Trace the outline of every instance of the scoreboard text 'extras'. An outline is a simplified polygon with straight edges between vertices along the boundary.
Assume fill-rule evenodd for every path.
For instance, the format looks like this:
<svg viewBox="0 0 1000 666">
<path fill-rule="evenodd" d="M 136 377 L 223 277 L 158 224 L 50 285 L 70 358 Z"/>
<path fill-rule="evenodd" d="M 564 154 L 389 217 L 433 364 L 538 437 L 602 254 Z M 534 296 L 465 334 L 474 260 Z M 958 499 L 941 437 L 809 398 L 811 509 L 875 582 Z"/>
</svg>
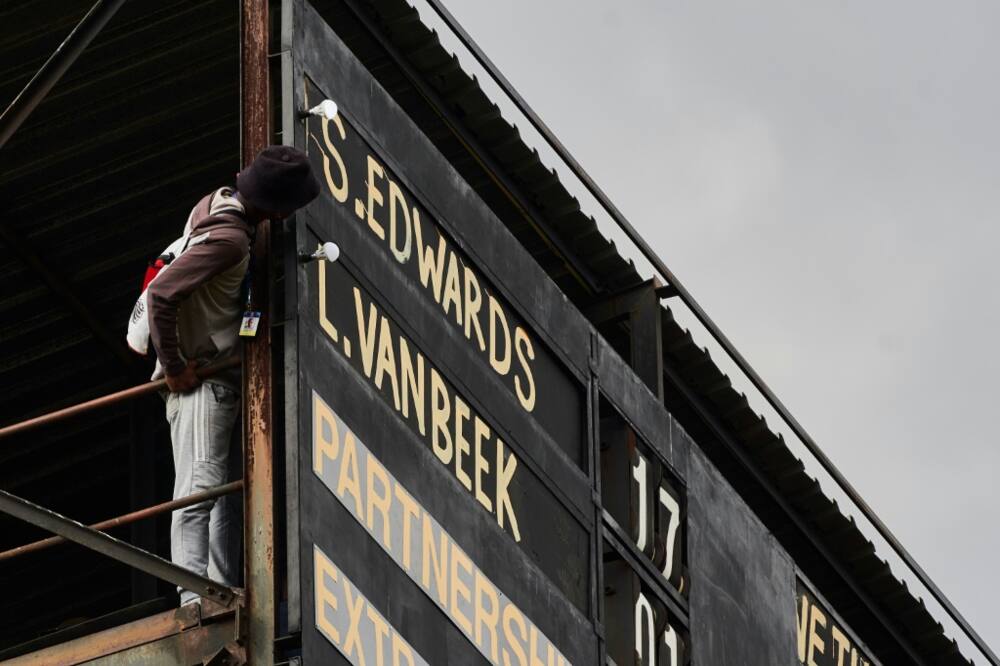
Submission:
<svg viewBox="0 0 1000 666">
<path fill-rule="evenodd" d="M 513 388 L 520 404 L 529 413 L 534 410 L 537 397 L 532 365 L 535 355 L 533 342 L 528 332 L 520 325 L 511 325 L 511 318 L 504 305 L 484 287 L 476 272 L 466 265 L 443 236 L 438 235 L 436 246 L 425 234 L 419 206 L 410 204 L 403 190 L 387 173 L 385 167 L 369 154 L 366 161 L 364 189 L 365 199 L 354 197 L 353 208 L 355 214 L 377 238 L 386 243 L 396 261 L 404 265 L 414 261 L 414 248 L 421 285 L 430 292 L 445 314 L 488 359 L 493 370 L 503 378 L 513 377 Z M 334 125 L 341 141 L 348 139 L 345 127 L 339 115 L 332 120 L 322 119 L 322 141 L 312 132 L 309 138 L 319 147 L 326 182 L 333 197 L 338 203 L 347 204 L 350 198 L 351 182 L 356 176 L 348 173 L 348 168 L 331 135 L 330 127 Z"/>
</svg>

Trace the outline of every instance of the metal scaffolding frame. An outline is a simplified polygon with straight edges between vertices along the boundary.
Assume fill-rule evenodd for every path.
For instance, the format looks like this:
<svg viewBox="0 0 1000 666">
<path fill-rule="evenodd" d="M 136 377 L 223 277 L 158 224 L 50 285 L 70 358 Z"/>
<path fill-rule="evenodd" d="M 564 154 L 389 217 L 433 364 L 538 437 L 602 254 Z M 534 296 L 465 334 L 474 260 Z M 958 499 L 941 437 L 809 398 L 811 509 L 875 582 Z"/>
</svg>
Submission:
<svg viewBox="0 0 1000 666">
<path fill-rule="evenodd" d="M 198 593 L 201 597 L 210 599 L 226 606 L 232 604 L 238 595 L 237 591 L 227 586 L 195 573 L 91 527 L 85 526 L 62 515 L 0 490 L 0 511 L 22 520 L 136 569 L 183 588 Z"/>
<path fill-rule="evenodd" d="M 0 553 L 0 561 L 39 551 L 66 541 L 70 541 L 90 548 L 139 570 L 221 602 L 226 605 L 231 604 L 237 593 L 223 585 L 192 573 L 163 560 L 155 555 L 109 536 L 101 531 L 145 519 L 242 490 L 245 482 L 239 480 L 185 497 L 158 504 L 87 526 L 4 491 L 0 490 L 0 511 L 21 519 L 57 535 Z M 166 380 L 152 381 L 0 428 L 0 440 L 73 417 L 89 413 L 93 410 L 118 404 L 155 392 L 166 389 Z M 222 362 L 200 368 L 195 372 L 199 378 L 205 379 L 223 370 L 237 366 L 240 362 L 239 358 L 232 358 Z"/>
<path fill-rule="evenodd" d="M 75 542 L 142 571 L 231 607 L 239 597 L 239 593 L 98 530 L 126 524 L 244 489 L 247 604 L 252 648 L 248 652 L 252 663 L 271 663 L 275 622 L 273 554 L 273 475 L 271 425 L 271 367 L 270 336 L 266 324 L 256 341 L 246 346 L 243 396 L 245 481 L 237 481 L 205 492 L 139 510 L 89 527 L 0 490 L 0 510 L 58 535 L 2 553 L 0 561 L 40 550 L 64 541 Z M 241 160 L 246 164 L 269 142 L 268 51 L 268 9 L 266 0 L 240 0 Z M 122 6 L 125 0 L 98 0 L 0 116 L 0 149 L 4 145 Z M 81 319 L 130 376 L 136 368 L 134 359 L 81 304 L 82 300 L 67 283 L 46 268 L 34 252 L 3 226 L 0 237 Z M 0 429 L 0 439 L 166 388 L 164 379 L 143 384 L 15 424 Z M 260 309 L 266 309 L 269 228 L 266 222 L 259 226 L 255 247 L 257 266 L 255 292 L 265 296 Z M 241 363 L 238 358 L 198 371 L 202 378 Z"/>
<path fill-rule="evenodd" d="M 104 531 L 167 513 L 226 495 L 241 491 L 243 487 L 243 480 L 238 480 L 183 497 L 158 504 L 93 524 L 89 525 L 89 529 Z M 19 556 L 44 550 L 68 541 L 63 536 L 54 536 L 0 552 L 0 562 L 15 558 Z"/>
</svg>

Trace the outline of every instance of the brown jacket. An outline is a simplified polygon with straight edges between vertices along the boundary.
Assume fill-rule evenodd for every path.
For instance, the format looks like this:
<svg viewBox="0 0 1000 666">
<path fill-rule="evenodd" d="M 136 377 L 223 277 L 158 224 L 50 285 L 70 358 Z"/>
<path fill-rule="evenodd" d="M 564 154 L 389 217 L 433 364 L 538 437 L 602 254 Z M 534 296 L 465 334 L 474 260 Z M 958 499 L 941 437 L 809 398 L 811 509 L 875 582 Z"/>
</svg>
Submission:
<svg viewBox="0 0 1000 666">
<path fill-rule="evenodd" d="M 224 188 L 205 196 L 195 207 L 189 219 L 191 227 L 188 248 L 153 280 L 148 287 L 150 337 L 163 370 L 170 376 L 183 372 L 188 360 L 194 360 L 200 365 L 226 358 L 238 352 L 238 332 L 243 308 L 242 285 L 249 261 L 249 244 L 254 230 L 245 220 L 242 208 L 230 189 Z M 239 390 L 239 369 L 214 376 L 213 380 Z M 162 375 L 159 365 L 154 378 Z"/>
</svg>

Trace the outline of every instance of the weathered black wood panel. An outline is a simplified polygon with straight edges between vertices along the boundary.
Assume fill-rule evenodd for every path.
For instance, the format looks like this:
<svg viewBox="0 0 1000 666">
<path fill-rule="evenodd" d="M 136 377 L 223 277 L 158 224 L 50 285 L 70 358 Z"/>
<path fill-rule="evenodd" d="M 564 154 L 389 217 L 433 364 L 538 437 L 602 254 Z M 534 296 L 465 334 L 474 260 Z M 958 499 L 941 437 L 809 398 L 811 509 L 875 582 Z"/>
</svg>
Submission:
<svg viewBox="0 0 1000 666">
<path fill-rule="evenodd" d="M 797 633 L 796 645 L 797 663 L 801 666 L 838 666 L 842 664 L 854 666 L 880 666 L 880 662 L 870 656 L 871 652 L 820 596 L 799 576 L 796 580 L 796 607 Z"/>
<path fill-rule="evenodd" d="M 795 664 L 795 575 L 792 561 L 730 486 L 696 446 L 691 446 L 688 501 L 691 585 L 690 600 L 692 663 L 726 666 Z M 686 434 L 678 428 L 677 437 L 687 438 Z"/>
<path fill-rule="evenodd" d="M 339 354 L 331 353 L 329 340 L 308 327 L 302 327 L 299 350 L 302 358 L 314 359 L 312 363 L 303 363 L 299 397 L 301 413 L 299 438 L 303 445 L 300 468 L 303 588 L 303 640 L 307 657 L 318 655 L 320 664 L 333 647 L 315 628 L 315 581 L 313 577 L 313 545 L 318 546 L 418 653 L 432 664 L 483 663 L 481 655 L 421 588 L 413 582 L 323 484 L 314 471 L 313 415 L 313 391 L 342 417 L 357 437 L 427 513 L 433 516 L 484 573 L 548 637 L 552 638 L 570 663 L 588 663 L 595 649 L 591 628 L 585 617 L 571 606 L 550 580 L 486 513 L 469 506 L 469 495 L 383 400 L 378 397 L 374 388 Z"/>
<path fill-rule="evenodd" d="M 380 308 L 394 313 L 395 326 L 425 350 L 435 366 L 445 373 L 466 401 L 477 405 L 479 413 L 495 424 L 498 431 L 505 434 L 505 443 L 518 451 L 522 459 L 550 484 L 582 518 L 590 501 L 589 480 L 573 458 L 553 438 L 536 417 L 538 411 L 574 413 L 573 422 L 583 419 L 583 405 L 575 400 L 580 396 L 574 385 L 561 393 L 539 394 L 539 407 L 533 412 L 526 412 L 516 396 L 480 357 L 478 351 L 442 312 L 438 304 L 424 296 L 420 280 L 407 277 L 365 224 L 359 224 L 353 213 L 323 195 L 301 216 L 316 233 L 316 240 L 336 239 L 342 250 L 341 264 L 354 266 L 353 275 L 360 288 L 380 304 Z M 327 317 L 340 317 L 344 320 L 337 328 L 346 330 L 352 342 L 352 351 L 357 351 L 356 362 L 362 361 L 353 295 L 348 292 L 346 306 L 338 311 L 329 306 Z M 303 314 L 319 321 L 319 300 L 316 296 L 302 301 Z M 534 377 L 546 382 L 559 370 L 539 366 L 533 370 Z M 577 449 L 583 449 L 582 433 L 576 433 Z M 390 382 L 382 386 L 388 391 L 393 390 Z M 344 294 L 334 288 L 330 294 Z M 552 379 L 552 383 L 560 382 L 563 378 Z M 336 280 L 327 280 L 336 288 Z M 340 270 L 334 265 L 330 270 Z"/>
<path fill-rule="evenodd" d="M 472 362 L 492 373 L 570 458 L 582 467 L 582 387 L 530 326 L 436 220 L 434 216 L 387 163 L 387 159 L 363 138 L 352 122 L 349 106 L 334 122 L 310 118 L 307 138 L 316 172 L 323 175 L 329 195 L 323 202 L 321 219 L 335 221 L 328 231 L 338 235 L 346 228 L 370 236 L 364 251 L 383 257 L 380 267 L 376 256 L 366 272 L 389 299 L 422 299 L 455 334 L 455 342 L 470 349 Z M 311 80 L 306 83 L 307 104 L 328 97 Z M 456 224 L 473 229 L 484 222 L 475 219 L 479 212 L 471 209 Z"/>
<path fill-rule="evenodd" d="M 317 295 L 302 305 L 305 316 L 299 319 L 300 343 L 300 375 L 302 382 L 315 387 L 334 354 L 345 358 L 383 403 L 393 419 L 403 421 L 413 436 L 397 444 L 419 447 L 433 454 L 444 481 L 463 489 L 462 509 L 467 513 L 484 513 L 520 546 L 581 611 L 587 612 L 587 573 L 588 533 L 585 527 L 525 463 L 509 438 L 497 439 L 495 423 L 480 408 L 482 398 L 456 388 L 446 371 L 436 367 L 436 357 L 399 324 L 404 318 L 374 299 L 349 270 L 347 258 L 337 264 L 323 266 L 325 306 L 324 321 L 338 329 L 337 343 L 320 324 L 319 299 L 319 264 L 311 264 L 305 292 Z M 373 325 L 369 345 L 393 350 L 396 366 L 423 367 L 422 373 L 414 369 L 414 384 L 424 396 L 419 402 L 413 398 L 414 390 L 407 391 L 401 369 L 394 379 L 388 368 L 379 376 L 375 350 L 366 366 L 362 329 Z M 348 407 L 346 414 L 375 409 L 360 399 Z M 458 429 L 456 418 L 461 400 L 467 400 L 468 410 Z M 477 442 L 475 423 L 486 425 L 488 435 Z M 464 433 L 467 449 L 464 456 L 459 457 L 459 431 Z M 448 415 L 438 427 L 434 426 L 435 413 Z M 307 433 L 300 432 L 300 442 L 308 442 Z M 304 428 L 310 423 L 299 415 Z"/>
<path fill-rule="evenodd" d="M 404 119 L 321 20 L 302 3 L 294 3 L 292 92 L 300 109 L 329 95 L 342 109 L 337 121 L 313 119 L 288 128 L 296 143 L 309 153 L 326 186 L 320 199 L 298 216 L 295 231 L 298 250 L 313 250 L 321 241 L 336 240 L 344 254 L 337 264 L 286 264 L 297 278 L 293 360 L 297 371 L 297 459 L 298 517 L 298 569 L 301 585 L 296 595 L 305 657 L 321 663 L 360 662 L 360 654 L 404 642 L 417 662 L 461 664 L 537 658 L 544 663 L 595 663 L 600 653 L 592 622 L 593 498 L 586 463 L 584 379 L 588 376 L 581 358 L 589 346 L 589 330 L 575 319 L 583 335 L 554 351 L 548 325 L 532 316 L 555 308 L 511 284 L 540 272 L 523 250 L 507 254 L 501 276 L 454 229 L 459 226 L 484 238 L 506 232 L 409 122 Z M 437 533 L 412 531 L 423 546 L 404 556 L 398 536 L 411 519 L 401 506 L 434 523 Z M 436 583 L 425 567 L 436 566 L 436 535 L 451 545 L 451 578 Z M 345 440 L 328 438 L 333 422 L 350 429 L 360 466 L 353 474 Z M 371 612 L 367 624 L 342 613 L 356 602 Z M 411 504 L 378 495 L 383 472 L 389 486 Z M 503 620 L 490 615 L 492 598 L 503 608 Z M 419 172 L 426 186 L 416 189 L 408 177 Z M 375 135 L 395 141 L 390 152 Z M 449 598 L 435 596 L 450 585 Z"/>
</svg>

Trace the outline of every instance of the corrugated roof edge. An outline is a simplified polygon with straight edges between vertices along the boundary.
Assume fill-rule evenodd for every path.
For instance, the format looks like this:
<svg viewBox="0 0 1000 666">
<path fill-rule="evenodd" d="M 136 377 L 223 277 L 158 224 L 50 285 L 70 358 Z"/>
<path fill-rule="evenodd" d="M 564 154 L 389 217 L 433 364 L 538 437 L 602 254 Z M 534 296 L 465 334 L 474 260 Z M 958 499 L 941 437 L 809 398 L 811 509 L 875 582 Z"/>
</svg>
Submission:
<svg viewBox="0 0 1000 666">
<path fill-rule="evenodd" d="M 368 4 L 376 10 L 379 23 L 385 27 L 385 34 L 434 89 L 457 111 L 466 127 L 504 168 L 507 174 L 527 195 L 574 250 L 590 245 L 582 256 L 590 267 L 604 276 L 603 290 L 612 291 L 636 284 L 641 281 L 633 263 L 618 253 L 613 242 L 601 234 L 593 217 L 582 212 L 579 202 L 563 186 L 554 170 L 543 164 L 537 150 L 525 144 L 517 127 L 503 119 L 499 108 L 483 91 L 475 77 L 469 75 L 463 70 L 457 57 L 442 47 L 436 32 L 421 22 L 417 10 L 403 0 L 369 0 Z"/>
</svg>

